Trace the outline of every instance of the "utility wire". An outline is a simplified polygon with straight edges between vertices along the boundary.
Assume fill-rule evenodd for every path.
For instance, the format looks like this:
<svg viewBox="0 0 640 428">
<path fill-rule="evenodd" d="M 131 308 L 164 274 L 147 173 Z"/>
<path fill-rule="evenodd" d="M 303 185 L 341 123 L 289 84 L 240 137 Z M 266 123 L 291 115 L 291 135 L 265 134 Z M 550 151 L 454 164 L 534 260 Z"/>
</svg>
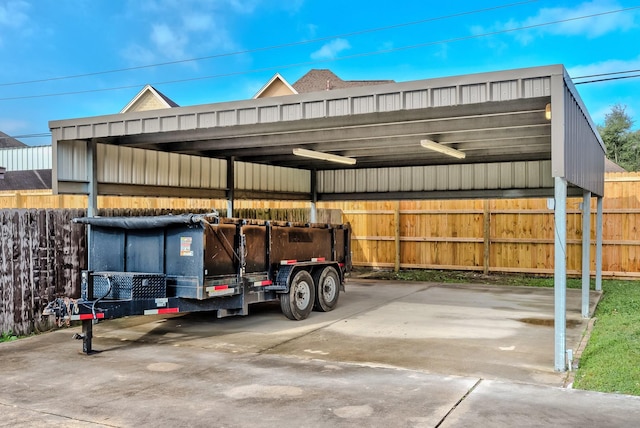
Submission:
<svg viewBox="0 0 640 428">
<path fill-rule="evenodd" d="M 448 15 L 386 26 L 350 32 L 346 33 L 307 40 L 287 43 L 232 52 L 194 58 L 157 63 L 131 67 L 64 76 L 46 78 L 26 81 L 22 81 L 6 83 L 0 83 L 0 86 L 11 86 L 71 79 L 143 69 L 191 62 L 195 62 L 210 59 L 221 58 L 266 51 L 311 44 L 338 38 L 344 38 L 416 25 L 435 21 L 444 20 L 486 12 L 537 2 L 539 0 L 528 0 L 514 3 L 469 11 Z"/>
<path fill-rule="evenodd" d="M 578 85 L 582 84 L 593 83 L 609 81 L 619 80 L 640 77 L 640 74 L 634 74 L 636 75 L 622 76 L 614 77 L 598 79 L 584 81 L 578 82 L 574 82 L 574 85 Z M 616 73 L 612 73 L 610 74 L 614 74 Z"/>
<path fill-rule="evenodd" d="M 614 80 L 619 80 L 631 78 L 635 78 L 640 77 L 640 74 L 635 74 L 635 75 L 598 79 L 579 82 L 574 82 L 574 85 L 587 84 L 591 83 L 595 83 Z M 52 136 L 50 132 L 46 133 L 39 133 L 19 135 L 9 136 L 6 137 L 0 136 L 0 139 L 5 138 L 32 138 L 47 137 Z M 598 74 L 592 76 L 605 76 L 628 73 L 635 70 L 631 70 L 629 71 L 623 71 L 607 73 Z M 583 78 L 581 77 L 577 77 L 574 79 Z M 634 71 L 640 71 L 639 69 Z"/>
<path fill-rule="evenodd" d="M 596 77 L 606 76 L 619 74 L 623 74 L 636 72 L 640 72 L 640 69 L 637 69 L 633 70 L 621 71 L 596 74 L 573 77 L 572 80 Z"/>
<path fill-rule="evenodd" d="M 478 34 L 423 43 L 388 49 L 345 56 L 331 59 L 311 61 L 243 71 L 234 72 L 205 76 L 158 82 L 150 84 L 154 86 L 188 82 L 234 76 L 267 71 L 278 70 L 295 67 L 315 65 L 315 64 L 359 58 L 437 45 L 457 42 L 492 36 L 537 28 L 601 16 L 629 11 L 631 10 L 640 9 L 640 5 L 632 7 L 597 13 L 593 14 L 519 27 Z M 8 97 L 0 98 L 0 101 L 52 97 L 67 95 L 71 95 L 137 88 L 145 85 L 143 84 L 116 87 L 55 93 L 23 96 Z"/>
</svg>

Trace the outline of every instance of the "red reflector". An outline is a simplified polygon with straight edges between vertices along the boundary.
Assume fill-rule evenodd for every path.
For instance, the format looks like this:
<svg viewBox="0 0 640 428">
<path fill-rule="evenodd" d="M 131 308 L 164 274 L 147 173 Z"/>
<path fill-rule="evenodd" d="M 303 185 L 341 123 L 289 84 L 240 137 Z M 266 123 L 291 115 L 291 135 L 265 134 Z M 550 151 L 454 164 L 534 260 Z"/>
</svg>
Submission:
<svg viewBox="0 0 640 428">
<path fill-rule="evenodd" d="M 214 286 L 213 289 L 217 291 L 218 290 L 228 289 L 230 287 L 227 285 L 216 285 L 218 286 Z"/>
<path fill-rule="evenodd" d="M 73 315 L 69 318 L 72 320 L 91 320 L 95 317 L 91 314 L 82 314 L 80 315 Z M 96 315 L 95 319 L 104 319 L 104 313 L 96 313 Z"/>
<path fill-rule="evenodd" d="M 339 267 L 341 267 L 341 268 L 345 266 L 345 264 L 343 263 L 339 263 Z"/>
<path fill-rule="evenodd" d="M 317 258 L 312 258 L 311 261 L 314 262 L 324 262 L 325 260 L 325 258 L 324 257 L 321 257 Z"/>
<path fill-rule="evenodd" d="M 297 260 L 281 260 L 281 265 L 286 265 L 293 264 L 297 263 Z"/>
<path fill-rule="evenodd" d="M 179 308 L 175 307 L 176 308 L 166 308 L 154 309 L 146 310 L 144 311 L 144 315 L 153 315 L 162 314 L 173 313 L 177 313 L 179 312 Z"/>
<path fill-rule="evenodd" d="M 264 280 L 262 281 L 258 281 L 253 283 L 254 286 L 262 286 L 271 285 L 272 283 L 272 281 L 270 280 Z"/>
</svg>

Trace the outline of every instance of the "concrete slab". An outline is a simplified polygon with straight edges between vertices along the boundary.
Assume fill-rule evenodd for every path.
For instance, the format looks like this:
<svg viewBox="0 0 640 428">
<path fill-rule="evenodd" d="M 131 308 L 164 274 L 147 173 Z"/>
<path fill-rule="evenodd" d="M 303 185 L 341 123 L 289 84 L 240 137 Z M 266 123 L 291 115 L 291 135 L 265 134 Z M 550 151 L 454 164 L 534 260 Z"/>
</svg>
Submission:
<svg viewBox="0 0 640 428">
<path fill-rule="evenodd" d="M 552 289 L 525 287 L 502 287 L 478 285 L 434 285 L 416 289 L 403 296 L 399 291 L 395 298 L 369 310 L 339 321 L 273 348 L 268 352 L 302 357 L 310 350 L 326 359 L 396 366 L 429 372 L 559 386 L 563 384 L 566 375 L 554 371 L 554 332 L 553 327 L 554 301 Z M 567 348 L 576 350 L 587 323 L 580 314 L 581 290 L 567 290 Z M 359 282 L 350 287 L 357 294 L 376 289 L 378 285 Z M 404 283 L 385 283 L 387 290 L 404 290 Z M 599 294 L 593 292 L 591 298 L 592 312 Z M 358 299 L 367 300 L 364 296 L 358 295 Z"/>
<path fill-rule="evenodd" d="M 80 328 L 76 327 L 0 345 L 0 426 L 84 426 L 137 427 L 166 425 L 189 426 L 280 426 L 284 427 L 365 426 L 537 426 L 542 425 L 635 426 L 640 412 L 639 398 L 560 389 L 563 375 L 553 372 L 553 330 L 549 321 L 553 315 L 553 290 L 486 286 L 391 283 L 352 281 L 335 312 L 314 314 L 302 323 L 285 320 L 277 305 L 260 305 L 248 317 L 217 320 L 207 313 L 165 317 L 135 317 L 96 324 L 94 346 L 103 352 L 88 357 L 81 353 L 81 342 L 69 339 Z M 579 340 L 586 321 L 581 320 L 579 290 L 568 290 L 568 347 Z"/>
<path fill-rule="evenodd" d="M 119 347 L 88 357 L 72 349 L 78 345 L 68 341 L 56 343 L 62 336 L 56 333 L 3 345 L 0 349 L 4 375 L 0 381 L 0 426 L 81 425 L 110 426 L 221 426 L 230 427 L 253 426 L 313 427 L 326 426 L 346 427 L 361 423 L 365 426 L 435 426 L 445 417 L 452 405 L 472 387 L 476 380 L 450 376 L 445 377 L 403 370 L 381 369 L 338 363 L 253 354 L 235 355 L 198 349 L 161 345 L 139 344 Z"/>
<path fill-rule="evenodd" d="M 507 383 L 496 381 L 484 380 L 450 413 L 441 426 L 442 428 L 453 427 L 459 428 L 485 426 L 500 428 L 501 427 L 549 426 L 558 427 L 630 427 L 637 426 L 640 419 L 640 397 L 634 397 L 569 389 L 553 388 L 530 385 Z"/>
</svg>

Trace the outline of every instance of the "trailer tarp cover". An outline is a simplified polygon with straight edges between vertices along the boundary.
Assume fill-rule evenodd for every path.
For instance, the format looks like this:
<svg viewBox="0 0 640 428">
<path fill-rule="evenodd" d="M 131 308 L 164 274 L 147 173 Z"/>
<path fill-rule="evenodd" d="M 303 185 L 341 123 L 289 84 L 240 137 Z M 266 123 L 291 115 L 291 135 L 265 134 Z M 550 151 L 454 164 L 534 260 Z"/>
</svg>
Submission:
<svg viewBox="0 0 640 428">
<path fill-rule="evenodd" d="M 184 225 L 199 224 L 203 222 L 206 217 L 218 217 L 216 212 L 211 214 L 194 214 L 172 215 L 141 217 L 82 217 L 73 219 L 73 223 L 79 223 L 102 227 L 126 229 L 145 229 L 162 228 L 175 225 Z"/>
</svg>

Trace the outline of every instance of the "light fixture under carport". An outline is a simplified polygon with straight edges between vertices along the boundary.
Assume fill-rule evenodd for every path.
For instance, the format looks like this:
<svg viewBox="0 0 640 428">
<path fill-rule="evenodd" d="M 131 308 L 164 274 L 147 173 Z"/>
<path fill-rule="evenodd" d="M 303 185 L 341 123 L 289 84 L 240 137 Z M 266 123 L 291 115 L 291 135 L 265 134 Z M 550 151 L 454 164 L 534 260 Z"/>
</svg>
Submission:
<svg viewBox="0 0 640 428">
<path fill-rule="evenodd" d="M 336 155 L 328 153 L 315 151 L 305 149 L 297 148 L 293 148 L 293 154 L 297 156 L 305 157 L 319 160 L 323 160 L 332 162 L 345 164 L 350 165 L 356 164 L 356 159 L 348 157 Z"/>
<path fill-rule="evenodd" d="M 441 144 L 433 141 L 425 139 L 420 141 L 421 146 L 428 149 L 460 159 L 464 159 L 467 154 L 461 151 Z"/>
</svg>

